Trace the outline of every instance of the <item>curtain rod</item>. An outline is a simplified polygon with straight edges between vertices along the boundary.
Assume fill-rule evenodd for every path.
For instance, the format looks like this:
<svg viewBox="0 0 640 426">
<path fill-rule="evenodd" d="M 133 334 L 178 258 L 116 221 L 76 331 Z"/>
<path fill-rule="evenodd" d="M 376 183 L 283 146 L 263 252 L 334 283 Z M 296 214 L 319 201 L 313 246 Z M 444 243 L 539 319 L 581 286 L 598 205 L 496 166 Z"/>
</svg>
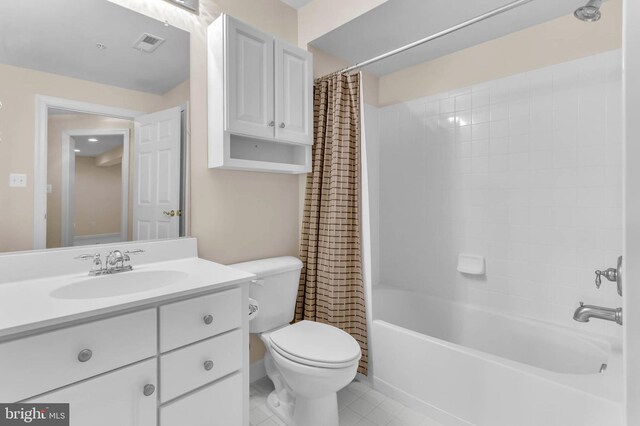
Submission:
<svg viewBox="0 0 640 426">
<path fill-rule="evenodd" d="M 398 54 L 451 33 L 511 10 L 534 0 L 517 0 L 475 17 L 439 32 L 391 51 L 362 62 L 352 65 L 337 72 L 339 73 L 344 73 L 352 71 Z"/>
</svg>

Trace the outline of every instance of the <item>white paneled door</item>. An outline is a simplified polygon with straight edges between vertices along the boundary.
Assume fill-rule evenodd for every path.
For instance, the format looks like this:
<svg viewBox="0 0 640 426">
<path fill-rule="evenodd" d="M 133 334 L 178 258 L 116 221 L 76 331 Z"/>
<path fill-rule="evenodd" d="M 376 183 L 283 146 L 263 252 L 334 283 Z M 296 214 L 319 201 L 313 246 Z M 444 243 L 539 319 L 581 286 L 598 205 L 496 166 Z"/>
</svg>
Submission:
<svg viewBox="0 0 640 426">
<path fill-rule="evenodd" d="M 273 37 L 258 31 L 238 21 L 230 19 L 228 23 L 227 70 L 229 78 L 229 85 L 227 119 L 227 124 L 230 131 L 242 134 L 260 137 L 273 138 L 275 121 L 274 114 L 273 69 Z"/>
<path fill-rule="evenodd" d="M 312 82 L 312 55 L 308 52 L 276 39 L 275 44 L 275 83 L 276 101 L 275 105 L 276 111 L 276 139 L 297 143 L 312 144 L 312 121 L 308 118 L 311 116 L 313 88 Z"/>
<path fill-rule="evenodd" d="M 133 196 L 133 240 L 140 240 L 170 238 L 175 238 L 179 236 L 180 195 L 181 107 L 177 107 L 147 115 L 137 117 L 134 154 L 135 158 L 135 164 Z"/>
</svg>

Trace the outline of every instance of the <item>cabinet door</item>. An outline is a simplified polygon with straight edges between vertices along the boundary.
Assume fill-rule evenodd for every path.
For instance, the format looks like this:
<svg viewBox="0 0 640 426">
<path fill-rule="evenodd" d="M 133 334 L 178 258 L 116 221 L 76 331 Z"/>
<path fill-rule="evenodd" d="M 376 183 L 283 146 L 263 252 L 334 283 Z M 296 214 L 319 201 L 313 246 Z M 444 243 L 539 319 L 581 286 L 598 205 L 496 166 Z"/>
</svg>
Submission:
<svg viewBox="0 0 640 426">
<path fill-rule="evenodd" d="M 313 91 L 312 68 L 312 57 L 310 53 L 276 39 L 275 44 L 275 72 L 276 108 L 276 139 L 296 143 L 313 144 L 312 125 L 312 101 Z"/>
<path fill-rule="evenodd" d="M 227 130 L 236 133 L 265 138 L 274 138 L 274 130 L 273 56 L 274 42 L 273 37 L 258 31 L 227 16 L 226 36 L 227 70 L 228 79 L 227 84 Z"/>
<path fill-rule="evenodd" d="M 70 403 L 70 426 L 157 426 L 157 390 L 145 397 L 144 391 L 145 385 L 152 385 L 157 388 L 156 374 L 157 370 L 157 363 L 155 358 L 147 361 L 56 391 L 35 398 L 29 402 L 40 403 Z"/>
<path fill-rule="evenodd" d="M 222 380 L 177 401 L 162 407 L 160 411 L 161 421 L 159 426 L 243 426 L 243 395 L 242 376 L 239 372 Z"/>
</svg>

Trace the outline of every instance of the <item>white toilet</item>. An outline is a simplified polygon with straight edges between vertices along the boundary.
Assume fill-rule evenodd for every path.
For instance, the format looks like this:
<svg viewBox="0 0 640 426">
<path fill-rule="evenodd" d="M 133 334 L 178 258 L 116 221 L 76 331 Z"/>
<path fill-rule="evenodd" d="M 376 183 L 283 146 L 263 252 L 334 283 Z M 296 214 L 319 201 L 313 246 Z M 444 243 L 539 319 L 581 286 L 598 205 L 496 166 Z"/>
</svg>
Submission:
<svg viewBox="0 0 640 426">
<path fill-rule="evenodd" d="M 347 333 L 335 327 L 317 322 L 303 321 L 289 325 L 293 319 L 302 261 L 293 257 L 278 257 L 235 264 L 229 266 L 255 274 L 257 278 L 250 286 L 250 297 L 256 300 L 259 306 L 258 314 L 250 323 L 250 332 L 259 334 L 266 347 L 265 366 L 268 377 L 274 382 L 275 390 L 268 396 L 268 405 L 280 419 L 290 426 L 338 426 L 337 392 L 351 382 L 355 376 L 361 355 L 360 347 L 354 338 Z"/>
</svg>

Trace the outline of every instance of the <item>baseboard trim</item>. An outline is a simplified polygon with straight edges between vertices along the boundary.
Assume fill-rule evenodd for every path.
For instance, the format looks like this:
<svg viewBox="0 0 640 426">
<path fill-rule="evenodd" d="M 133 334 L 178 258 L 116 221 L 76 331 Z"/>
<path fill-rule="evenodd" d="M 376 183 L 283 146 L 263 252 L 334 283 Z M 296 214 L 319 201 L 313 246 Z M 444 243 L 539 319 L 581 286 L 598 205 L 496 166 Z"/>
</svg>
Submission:
<svg viewBox="0 0 640 426">
<path fill-rule="evenodd" d="M 265 368 L 264 359 L 262 359 L 250 365 L 250 383 L 252 383 L 264 377 L 266 377 L 266 370 Z"/>
<path fill-rule="evenodd" d="M 440 423 L 446 426 L 475 426 L 472 424 L 421 400 L 374 376 L 373 380 L 374 388 L 388 397 L 395 400 L 412 409 L 435 420 Z"/>
</svg>

